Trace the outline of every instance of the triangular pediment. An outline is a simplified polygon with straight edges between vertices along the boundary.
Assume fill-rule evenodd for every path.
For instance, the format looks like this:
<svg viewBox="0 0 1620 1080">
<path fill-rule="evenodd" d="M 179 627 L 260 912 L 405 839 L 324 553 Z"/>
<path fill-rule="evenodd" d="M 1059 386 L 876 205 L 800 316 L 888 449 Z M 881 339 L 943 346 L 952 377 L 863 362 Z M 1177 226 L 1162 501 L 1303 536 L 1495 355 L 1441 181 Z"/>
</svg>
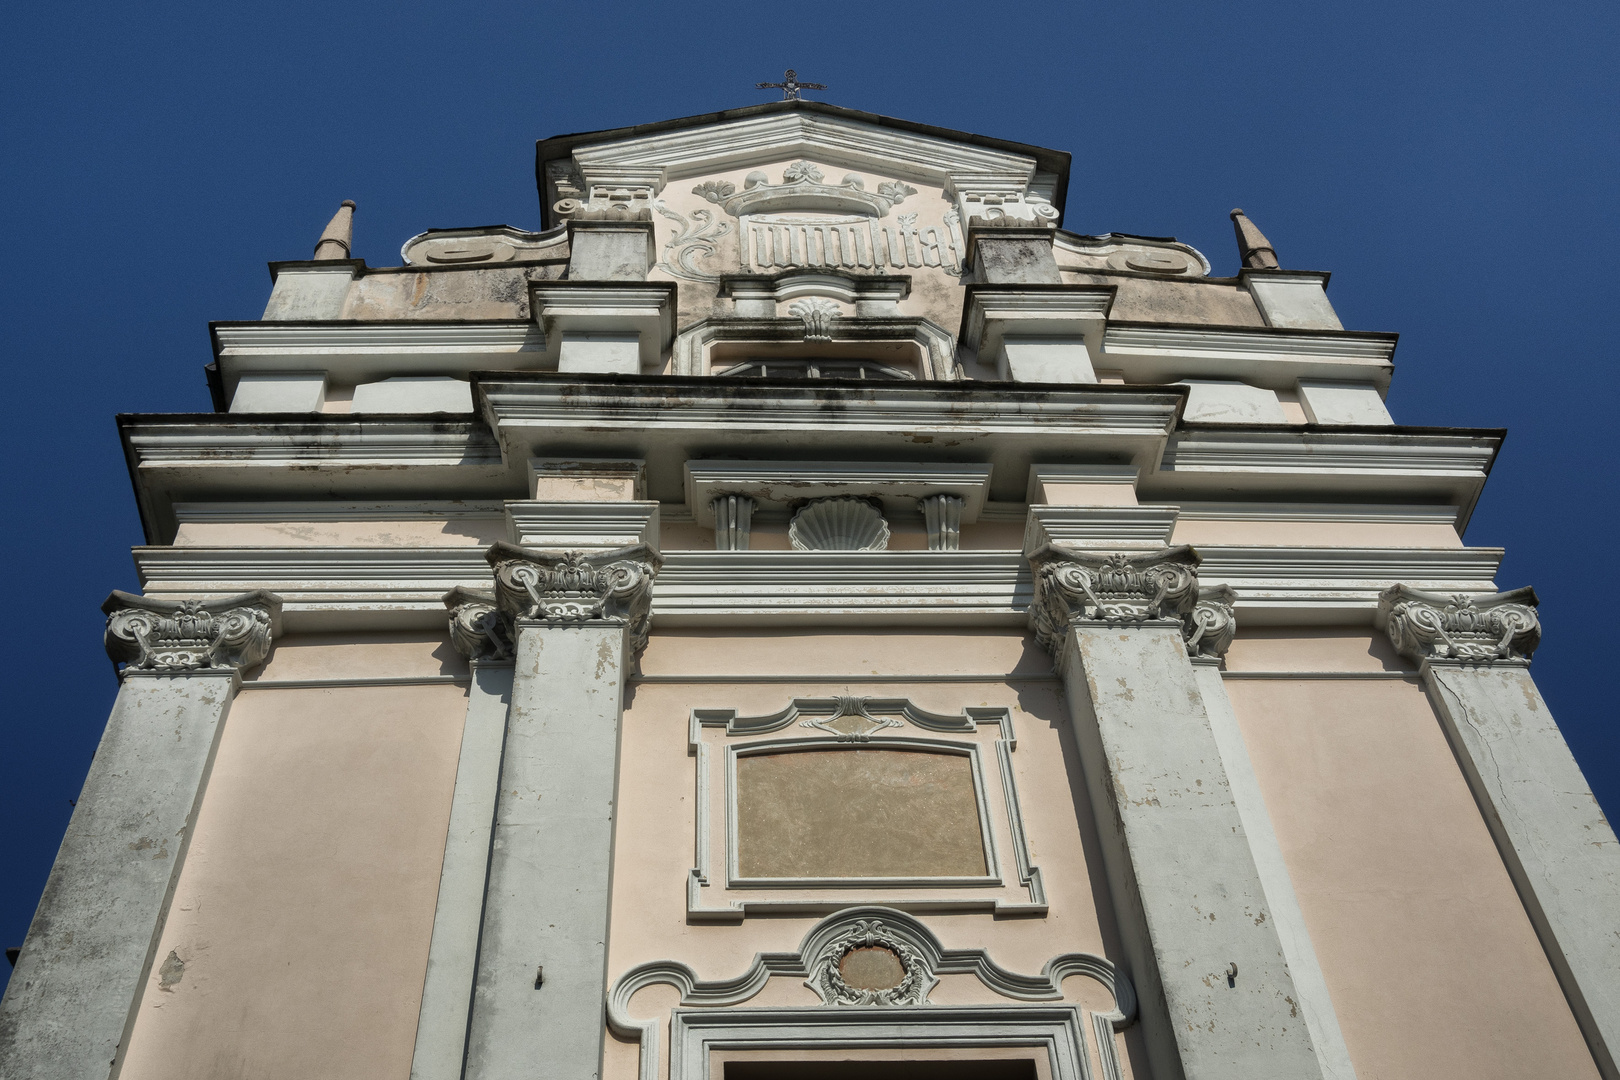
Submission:
<svg viewBox="0 0 1620 1080">
<path fill-rule="evenodd" d="M 656 198 L 672 183 L 715 176 L 796 159 L 941 189 L 952 199 L 970 201 L 990 196 L 1000 205 L 1018 205 L 1026 198 L 1059 208 L 1070 158 L 1061 152 L 920 125 L 818 103 L 801 101 L 776 103 L 646 126 L 560 137 L 538 144 L 537 171 L 547 225 L 559 219 L 554 204 L 569 197 L 588 206 L 612 197 L 614 192 L 631 192 L 643 198 Z"/>
</svg>

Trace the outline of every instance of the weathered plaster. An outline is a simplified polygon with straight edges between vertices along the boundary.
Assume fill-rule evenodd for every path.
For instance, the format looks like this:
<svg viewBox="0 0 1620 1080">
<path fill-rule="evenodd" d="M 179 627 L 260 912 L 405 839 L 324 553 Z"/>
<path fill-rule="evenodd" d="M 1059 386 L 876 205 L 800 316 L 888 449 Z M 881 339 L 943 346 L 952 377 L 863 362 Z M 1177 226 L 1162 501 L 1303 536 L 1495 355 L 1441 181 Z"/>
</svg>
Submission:
<svg viewBox="0 0 1620 1080">
<path fill-rule="evenodd" d="M 1591 1056 L 1418 680 L 1235 679 L 1226 683 L 1358 1076 L 1502 1080 L 1527 1076 L 1596 1077 Z M 1321 650 L 1323 638 L 1303 643 L 1308 650 Z M 1348 666 L 1353 650 L 1335 650 Z M 1284 648 L 1280 634 L 1267 648 Z M 1240 653 L 1241 636 L 1228 657 Z"/>
</svg>

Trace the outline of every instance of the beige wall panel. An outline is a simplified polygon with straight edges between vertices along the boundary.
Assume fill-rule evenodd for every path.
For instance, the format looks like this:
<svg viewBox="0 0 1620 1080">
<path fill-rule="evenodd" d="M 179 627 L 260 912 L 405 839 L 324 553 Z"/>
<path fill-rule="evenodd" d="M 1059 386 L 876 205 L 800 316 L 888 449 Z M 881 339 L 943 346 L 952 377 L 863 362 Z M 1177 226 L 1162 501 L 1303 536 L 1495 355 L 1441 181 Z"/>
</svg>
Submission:
<svg viewBox="0 0 1620 1080">
<path fill-rule="evenodd" d="M 994 682 L 1004 674 L 1052 676 L 1051 658 L 1021 628 L 985 627 L 968 630 L 950 629 L 934 630 L 880 629 L 848 634 L 818 633 L 812 630 L 772 630 L 751 628 L 743 634 L 724 630 L 672 629 L 655 632 L 641 660 L 641 671 L 650 676 L 743 674 L 822 675 L 843 678 L 871 675 L 989 675 Z M 905 696 L 878 688 L 862 691 L 882 696 Z M 823 695 L 837 691 L 815 691 Z"/>
<path fill-rule="evenodd" d="M 485 546 L 508 537 L 504 517 L 431 521 L 419 520 L 385 521 L 196 522 L 180 523 L 173 546 L 283 547 L 331 546 L 394 548 L 457 546 Z"/>
<path fill-rule="evenodd" d="M 1454 526 L 1443 524 L 1412 524 L 1369 522 L 1219 520 L 1194 520 L 1182 518 L 1177 523 L 1172 537 L 1175 544 L 1208 545 L 1459 549 L 1464 546 Z"/>
<path fill-rule="evenodd" d="M 392 633 L 288 634 L 277 639 L 265 663 L 247 681 L 439 676 L 468 677 L 468 663 L 444 638 L 424 637 L 421 631 Z"/>
<path fill-rule="evenodd" d="M 1597 1075 L 1579 1031 L 1423 691 L 1415 680 L 1227 680 L 1227 685 L 1357 1072 L 1365 1080 L 1507 1080 L 1528 1077 L 1582 1078 Z M 1318 650 L 1334 639 L 1317 637 L 1309 647 Z"/>
<path fill-rule="evenodd" d="M 956 712 L 967 706 L 1006 706 L 1014 711 L 1019 743 L 1013 759 L 1032 861 L 1042 870 L 1050 907 L 1048 917 L 999 919 L 980 913 L 919 915 L 948 948 L 985 947 L 1000 965 L 1033 974 L 1058 952 L 1086 951 L 1118 959 L 1117 936 L 1066 712 L 1057 683 L 1027 678 L 1050 672 L 1050 660 L 1017 631 L 832 633 L 682 630 L 656 633 L 642 661 L 643 672 L 654 677 L 785 671 L 808 680 L 779 683 L 633 683 L 625 712 L 609 962 L 610 982 L 634 965 L 657 959 L 680 959 L 705 979 L 731 978 L 745 970 L 756 952 L 793 950 L 818 917 L 751 917 L 737 925 L 686 922 L 686 878 L 694 857 L 694 761 L 688 752 L 688 717 L 693 707 L 733 708 L 748 716 L 777 711 L 793 697 L 853 695 L 907 697 L 929 711 Z M 972 977 L 947 977 L 935 995 L 942 1003 L 1003 1001 Z M 814 1005 L 819 1000 L 797 980 L 775 979 L 751 1004 Z M 856 674 L 983 673 L 985 683 L 860 682 Z M 610 1038 L 605 1075 L 613 1080 L 631 1080 L 638 1060 L 634 1044 Z M 666 1016 L 675 994 L 661 987 L 638 993 L 630 1009 L 636 1018 Z M 1070 979 L 1065 996 L 1093 1008 L 1107 1008 L 1106 994 L 1085 979 Z M 849 904 L 882 900 L 881 890 L 852 889 Z M 1025 677 L 1009 683 L 994 676 L 1013 672 Z M 1127 1035 L 1125 1052 L 1136 1051 Z"/>
<path fill-rule="evenodd" d="M 1327 626 L 1317 627 L 1261 628 L 1242 630 L 1227 652 L 1225 666 L 1228 671 L 1332 672 L 1415 672 L 1414 666 L 1395 652 L 1387 637 L 1364 626 Z"/>
<path fill-rule="evenodd" d="M 455 685 L 245 690 L 232 706 L 187 861 L 131 1042 L 123 1080 L 219 1080 L 224 1077 L 342 1077 L 346 1080 L 403 1080 L 409 1073 L 465 707 L 465 688 Z"/>
</svg>

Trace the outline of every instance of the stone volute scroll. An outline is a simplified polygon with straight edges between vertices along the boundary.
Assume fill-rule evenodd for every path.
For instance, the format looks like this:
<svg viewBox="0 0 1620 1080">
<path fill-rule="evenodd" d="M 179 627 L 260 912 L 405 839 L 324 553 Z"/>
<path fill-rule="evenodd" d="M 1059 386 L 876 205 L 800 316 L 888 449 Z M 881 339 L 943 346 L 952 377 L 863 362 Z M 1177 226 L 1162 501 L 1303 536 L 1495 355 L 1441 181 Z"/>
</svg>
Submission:
<svg viewBox="0 0 1620 1080">
<path fill-rule="evenodd" d="M 616 620 L 626 625 L 631 656 L 644 649 L 650 629 L 650 613 L 653 581 L 662 564 L 662 556 L 644 544 L 597 552 L 536 550 L 498 541 L 485 554 L 494 571 L 496 607 L 511 619 L 564 625 Z"/>
<path fill-rule="evenodd" d="M 1478 597 L 1425 592 L 1398 583 L 1381 593 L 1376 621 L 1400 653 L 1415 661 L 1446 660 L 1475 663 L 1509 660 L 1529 661 L 1541 638 L 1536 593 L 1529 587 Z"/>
<path fill-rule="evenodd" d="M 443 601 L 448 610 L 449 634 L 453 646 L 468 660 L 510 664 L 515 655 L 515 635 L 510 614 L 499 610 L 494 592 L 473 590 L 458 586 L 444 596 Z"/>
<path fill-rule="evenodd" d="M 267 656 L 274 636 L 280 631 L 282 600 L 270 592 L 260 590 L 214 600 L 161 600 L 115 590 L 101 607 L 107 618 L 104 641 L 108 655 L 114 662 L 123 664 L 122 674 L 189 674 L 215 672 L 238 674 L 259 664 Z"/>
<path fill-rule="evenodd" d="M 1198 554 L 1185 544 L 1147 553 L 1097 553 L 1049 543 L 1030 555 L 1035 582 L 1035 598 L 1030 608 L 1030 625 L 1042 646 L 1058 656 L 1068 627 L 1077 620 L 1132 626 L 1154 619 L 1179 622 L 1190 658 L 1214 663 L 1224 656 L 1236 633 L 1236 595 L 1229 585 L 1201 587 L 1197 578 Z"/>
</svg>

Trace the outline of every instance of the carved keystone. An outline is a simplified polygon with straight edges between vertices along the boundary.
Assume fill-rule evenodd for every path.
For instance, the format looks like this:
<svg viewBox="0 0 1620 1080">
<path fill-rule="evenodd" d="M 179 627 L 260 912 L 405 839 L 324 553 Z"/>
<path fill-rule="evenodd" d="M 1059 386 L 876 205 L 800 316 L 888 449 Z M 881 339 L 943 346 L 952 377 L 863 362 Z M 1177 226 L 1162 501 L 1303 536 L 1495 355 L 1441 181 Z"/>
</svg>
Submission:
<svg viewBox="0 0 1620 1080">
<path fill-rule="evenodd" d="M 662 556 L 644 544 L 597 552 L 535 550 L 499 541 L 485 553 L 494 571 L 496 609 L 511 619 L 563 624 L 576 624 L 600 620 L 621 622 L 627 627 L 631 656 L 645 648 L 650 626 L 652 583 L 662 564 Z"/>
<path fill-rule="evenodd" d="M 115 590 L 101 607 L 107 618 L 104 642 L 109 657 L 130 672 L 181 674 L 205 670 L 240 672 L 258 665 L 267 656 L 273 637 L 280 632 L 281 598 L 263 589 L 215 600 L 167 601 Z"/>
<path fill-rule="evenodd" d="M 1432 593 L 1397 584 L 1382 592 L 1374 622 L 1388 634 L 1397 651 L 1413 660 L 1446 659 L 1477 663 L 1512 659 L 1528 661 L 1539 643 L 1540 633 L 1536 593 L 1529 587 L 1478 597 Z"/>
</svg>

